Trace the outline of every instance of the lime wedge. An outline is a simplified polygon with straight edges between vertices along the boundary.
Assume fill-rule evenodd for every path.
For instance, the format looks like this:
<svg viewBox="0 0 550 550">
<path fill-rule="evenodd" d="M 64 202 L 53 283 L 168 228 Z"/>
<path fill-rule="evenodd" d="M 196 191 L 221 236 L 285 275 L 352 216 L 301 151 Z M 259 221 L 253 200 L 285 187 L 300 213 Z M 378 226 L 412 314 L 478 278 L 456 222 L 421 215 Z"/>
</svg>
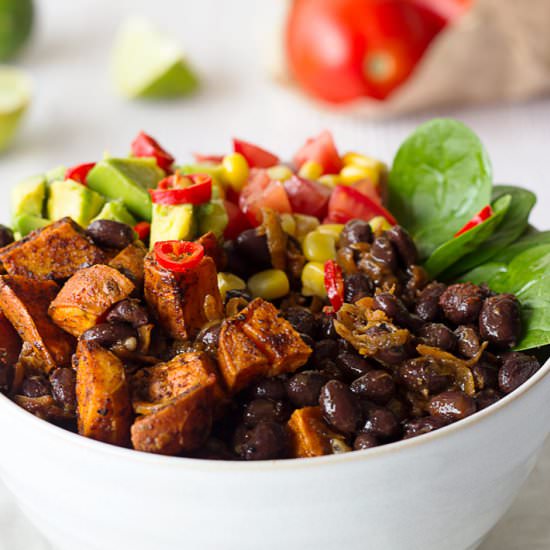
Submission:
<svg viewBox="0 0 550 550">
<path fill-rule="evenodd" d="M 0 66 L 0 151 L 5 149 L 9 145 L 30 102 L 31 92 L 31 84 L 29 79 L 25 73 L 15 68 L 4 66 Z"/>
<path fill-rule="evenodd" d="M 122 95 L 131 98 L 162 98 L 184 96 L 195 90 L 198 84 L 198 79 L 186 60 L 184 55 L 176 43 L 152 27 L 145 19 L 130 19 L 121 28 L 115 43 L 113 57 L 112 68 L 114 80 L 117 88 Z"/>
<path fill-rule="evenodd" d="M 0 0 L 0 60 L 6 61 L 14 57 L 25 43 L 29 37 L 32 28 L 34 11 L 32 0 Z"/>
</svg>

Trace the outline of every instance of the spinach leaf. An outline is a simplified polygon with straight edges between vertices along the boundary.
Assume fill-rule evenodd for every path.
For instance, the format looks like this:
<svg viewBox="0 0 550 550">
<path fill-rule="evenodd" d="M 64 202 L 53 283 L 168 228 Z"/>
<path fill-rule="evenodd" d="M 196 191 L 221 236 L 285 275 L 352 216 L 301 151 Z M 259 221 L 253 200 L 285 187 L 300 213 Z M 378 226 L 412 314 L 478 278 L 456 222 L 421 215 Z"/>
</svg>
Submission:
<svg viewBox="0 0 550 550">
<path fill-rule="evenodd" d="M 389 179 L 389 208 L 399 221 L 411 234 L 417 245 L 421 258 L 425 259 L 440 245 L 451 239 L 455 233 L 483 207 L 490 202 L 492 179 L 491 165 L 486 152 L 478 137 L 467 127 L 458 121 L 449 119 L 434 119 L 420 126 L 401 146 L 394 160 Z"/>
<path fill-rule="evenodd" d="M 480 224 L 463 233 L 457 237 L 453 237 L 448 241 L 437 248 L 430 256 L 424 266 L 432 278 L 436 277 L 440 273 L 466 255 L 475 250 L 492 235 L 503 220 L 510 206 L 512 198 L 511 195 L 505 195 L 496 200 L 493 206 L 493 215 Z"/>
<path fill-rule="evenodd" d="M 506 194 L 511 195 L 511 204 L 502 222 L 494 233 L 475 250 L 450 267 L 441 277 L 444 281 L 453 279 L 460 274 L 468 271 L 477 266 L 490 260 L 493 256 L 520 237 L 527 227 L 529 215 L 536 201 L 534 193 L 520 187 L 499 185 L 493 188 L 493 201 Z"/>
</svg>

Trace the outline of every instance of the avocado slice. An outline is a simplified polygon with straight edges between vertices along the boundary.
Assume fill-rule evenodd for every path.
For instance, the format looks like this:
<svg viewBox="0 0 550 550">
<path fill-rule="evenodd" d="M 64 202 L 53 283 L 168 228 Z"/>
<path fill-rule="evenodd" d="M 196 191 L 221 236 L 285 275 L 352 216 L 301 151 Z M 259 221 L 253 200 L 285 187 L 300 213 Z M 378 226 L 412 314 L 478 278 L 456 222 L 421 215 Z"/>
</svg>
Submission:
<svg viewBox="0 0 550 550">
<path fill-rule="evenodd" d="M 27 214 L 22 214 L 15 217 L 13 221 L 13 227 L 14 231 L 23 237 L 35 230 L 46 226 L 52 222 L 44 218 L 38 216 Z"/>
<path fill-rule="evenodd" d="M 203 235 L 211 230 L 218 238 L 222 236 L 225 229 L 228 223 L 228 216 L 223 201 L 220 199 L 213 199 L 209 202 L 201 205 L 196 208 L 196 213 L 199 235 Z"/>
<path fill-rule="evenodd" d="M 46 180 L 43 175 L 37 175 L 28 178 L 20 182 L 13 188 L 11 193 L 12 213 L 14 220 L 18 215 L 27 214 L 40 217 L 42 214 L 44 201 L 46 197 L 47 188 L 46 184 Z"/>
<path fill-rule="evenodd" d="M 100 212 L 92 221 L 101 220 L 99 219 L 116 221 L 134 227 L 138 221 L 130 214 L 123 204 L 121 200 L 116 200 L 114 201 L 110 201 L 105 204 Z"/>
<path fill-rule="evenodd" d="M 152 210 L 152 217 L 150 239 L 151 249 L 157 241 L 176 240 L 190 240 L 194 238 L 196 231 L 196 224 L 192 205 L 188 204 L 176 205 L 172 206 L 154 204 Z"/>
<path fill-rule="evenodd" d="M 71 217 L 75 222 L 84 227 L 88 226 L 91 219 L 97 215 L 105 202 L 103 197 L 94 191 L 75 181 L 70 180 L 52 182 L 50 186 L 50 194 L 47 205 L 48 218 L 53 221 L 60 219 L 66 216 Z"/>
<path fill-rule="evenodd" d="M 157 165 L 155 160 L 151 158 L 107 158 L 97 163 L 87 176 L 87 183 L 88 187 L 109 199 L 120 199 L 129 211 L 141 219 L 151 221 L 151 200 L 147 189 L 156 187 L 165 174 Z"/>
<path fill-rule="evenodd" d="M 44 176 L 48 184 L 55 181 L 64 180 L 67 169 L 64 165 L 60 165 L 46 172 Z"/>
</svg>

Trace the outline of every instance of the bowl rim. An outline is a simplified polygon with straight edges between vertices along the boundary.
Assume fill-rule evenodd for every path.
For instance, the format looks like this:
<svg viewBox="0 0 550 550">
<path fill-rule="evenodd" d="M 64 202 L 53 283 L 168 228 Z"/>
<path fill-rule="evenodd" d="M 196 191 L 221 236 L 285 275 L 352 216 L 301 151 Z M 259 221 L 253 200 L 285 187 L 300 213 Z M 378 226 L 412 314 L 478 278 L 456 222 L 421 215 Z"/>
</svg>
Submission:
<svg viewBox="0 0 550 550">
<path fill-rule="evenodd" d="M 464 419 L 431 432 L 415 437 L 394 442 L 368 449 L 333 455 L 314 457 L 257 461 L 233 461 L 162 455 L 138 451 L 130 448 L 120 447 L 91 439 L 65 429 L 39 418 L 22 408 L 5 395 L 0 393 L 0 410 L 4 409 L 7 414 L 12 413 L 32 428 L 33 424 L 39 429 L 55 438 L 69 443 L 76 447 L 93 452 L 98 452 L 114 459 L 154 465 L 162 465 L 163 467 L 191 469 L 195 471 L 211 472 L 219 474 L 223 471 L 234 472 L 254 471 L 271 473 L 275 470 L 293 470 L 297 468 L 342 464 L 346 464 L 352 461 L 373 459 L 409 448 L 426 445 L 435 440 L 465 429 L 474 424 L 484 421 L 512 403 L 523 397 L 550 375 L 550 357 L 534 375 L 515 390 L 490 406 Z"/>
</svg>

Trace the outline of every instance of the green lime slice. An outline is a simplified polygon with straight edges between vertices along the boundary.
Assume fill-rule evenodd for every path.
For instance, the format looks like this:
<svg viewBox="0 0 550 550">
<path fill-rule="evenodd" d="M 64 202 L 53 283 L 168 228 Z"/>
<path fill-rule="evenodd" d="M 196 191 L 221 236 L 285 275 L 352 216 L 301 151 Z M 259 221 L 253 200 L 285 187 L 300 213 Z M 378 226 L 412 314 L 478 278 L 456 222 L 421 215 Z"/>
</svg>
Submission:
<svg viewBox="0 0 550 550">
<path fill-rule="evenodd" d="M 198 79 L 186 60 L 184 55 L 176 43 L 153 28 L 146 20 L 138 19 L 129 19 L 120 30 L 114 48 L 112 65 L 113 77 L 117 88 L 122 95 L 131 98 L 162 98 L 184 96 L 195 90 L 198 84 Z"/>
<path fill-rule="evenodd" d="M 30 102 L 31 94 L 31 84 L 30 80 L 24 72 L 14 68 L 5 66 L 0 66 L 0 151 L 4 150 L 11 142 L 18 128 L 20 121 Z"/>
<path fill-rule="evenodd" d="M 34 10 L 33 9 L 33 0 L 0 0 L 0 61 L 7 61 L 15 56 L 26 42 L 30 35 L 32 27 Z"/>
</svg>

